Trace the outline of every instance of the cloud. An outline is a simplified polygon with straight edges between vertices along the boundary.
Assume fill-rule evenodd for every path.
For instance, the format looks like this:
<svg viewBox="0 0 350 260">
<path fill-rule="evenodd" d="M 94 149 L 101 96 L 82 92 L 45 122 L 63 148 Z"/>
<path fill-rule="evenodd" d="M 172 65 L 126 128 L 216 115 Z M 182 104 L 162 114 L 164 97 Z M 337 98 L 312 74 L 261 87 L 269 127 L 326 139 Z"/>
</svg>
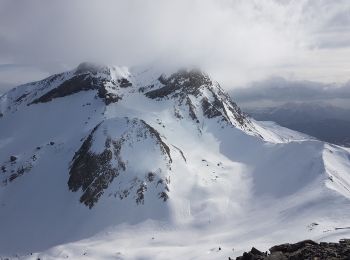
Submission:
<svg viewBox="0 0 350 260">
<path fill-rule="evenodd" d="M 328 63 L 330 68 L 337 68 L 337 72 L 331 72 L 326 80 L 331 80 L 344 79 L 350 61 L 338 60 L 349 48 L 349 1 L 303 0 L 298 1 L 286 0 L 179 0 L 175 1 L 165 0 L 124 1 L 114 0 L 62 0 L 56 1 L 34 0 L 0 0 L 0 64 L 28 64 L 40 70 L 46 70 L 47 63 L 52 65 L 51 71 L 74 66 L 82 61 L 94 61 L 129 66 L 160 61 L 184 65 L 198 65 L 209 71 L 218 81 L 228 88 L 272 75 L 297 76 L 313 79 L 324 75 L 324 71 L 316 65 L 320 62 Z M 321 50 L 323 54 L 321 62 L 318 57 Z M 316 70 L 309 69 L 316 66 Z"/>
<path fill-rule="evenodd" d="M 326 103 L 338 107 L 350 109 L 350 81 L 343 84 L 326 84 L 321 82 L 305 81 L 293 81 L 278 77 L 279 78 L 271 78 L 261 81 L 251 83 L 248 87 L 232 89 L 230 93 L 234 100 L 238 102 L 242 107 L 247 108 L 273 107 L 292 102 L 310 104 L 317 104 Z"/>
</svg>

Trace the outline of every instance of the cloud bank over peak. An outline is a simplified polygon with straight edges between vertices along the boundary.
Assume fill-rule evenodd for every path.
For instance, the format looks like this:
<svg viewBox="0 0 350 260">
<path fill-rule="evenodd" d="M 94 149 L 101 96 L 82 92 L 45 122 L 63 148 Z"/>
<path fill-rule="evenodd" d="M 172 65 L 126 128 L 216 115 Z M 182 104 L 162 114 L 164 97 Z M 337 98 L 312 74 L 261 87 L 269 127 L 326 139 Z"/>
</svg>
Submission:
<svg viewBox="0 0 350 260">
<path fill-rule="evenodd" d="M 74 66 L 82 61 L 91 61 L 130 66 L 161 61 L 177 64 L 199 66 L 208 71 L 227 88 L 274 75 L 329 82 L 346 80 L 350 62 L 344 58 L 346 53 L 350 53 L 349 19 L 350 2 L 346 0 L 332 1 L 322 0 L 318 1 L 306 0 L 297 1 L 283 0 L 246 1 L 240 0 L 222 0 L 136 1 L 102 0 L 96 1 L 70 0 L 50 1 L 36 0 L 22 1 L 0 0 L 0 64 L 26 64 L 50 73 Z M 4 81 L 2 76 L 0 67 L 0 82 Z"/>
</svg>

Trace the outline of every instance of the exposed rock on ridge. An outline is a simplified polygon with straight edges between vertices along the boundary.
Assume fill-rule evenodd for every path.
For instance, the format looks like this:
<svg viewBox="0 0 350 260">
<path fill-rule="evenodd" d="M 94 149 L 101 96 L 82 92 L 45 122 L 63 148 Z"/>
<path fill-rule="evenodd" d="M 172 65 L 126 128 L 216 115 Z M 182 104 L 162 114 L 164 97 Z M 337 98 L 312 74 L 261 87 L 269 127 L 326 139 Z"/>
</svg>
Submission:
<svg viewBox="0 0 350 260">
<path fill-rule="evenodd" d="M 253 247 L 250 252 L 245 252 L 242 256 L 235 258 L 238 260 L 284 260 L 291 259 L 295 260 L 304 259 L 316 260 L 341 259 L 343 260 L 350 259 L 350 239 L 344 239 L 339 241 L 339 243 L 327 243 L 325 242 L 317 243 L 311 240 L 307 240 L 303 241 L 293 244 L 283 244 L 275 246 L 269 249 L 270 254 L 262 252 Z"/>
<path fill-rule="evenodd" d="M 79 200 L 91 209 L 94 205 L 116 177 L 124 172 L 128 175 L 128 166 L 133 163 L 132 159 L 124 159 L 123 152 L 127 149 L 131 149 L 132 153 L 142 153 L 145 151 L 138 151 L 134 144 L 142 142 L 146 139 L 151 139 L 156 145 L 164 159 L 169 171 L 172 160 L 169 147 L 162 139 L 157 131 L 143 120 L 125 118 L 127 119 L 111 119 L 96 126 L 91 132 L 73 158 L 70 169 L 70 177 L 68 183 L 69 189 L 75 192 L 81 189 L 83 192 Z M 128 196 L 135 187 L 136 189 L 136 204 L 144 203 L 144 194 L 147 190 L 147 186 L 143 181 L 136 178 L 131 186 L 124 189 L 124 187 L 119 189 L 123 191 L 116 191 L 115 195 L 122 199 Z M 160 190 L 158 196 L 164 200 L 168 199 L 168 193 L 169 189 L 165 180 L 160 176 L 157 181 L 157 186 Z M 109 128 L 110 123 L 123 129 L 117 137 Z M 152 178 L 146 177 L 151 183 L 157 174 L 152 173 Z M 94 151 L 94 146 L 97 146 L 100 151 Z"/>
<path fill-rule="evenodd" d="M 176 106 L 174 109 L 174 113 L 177 118 L 181 118 L 182 116 L 180 112 L 183 104 L 187 107 L 189 117 L 198 123 L 201 114 L 208 118 L 217 118 L 224 122 L 247 129 L 249 131 L 253 131 L 253 127 L 248 119 L 231 99 L 221 88 L 217 82 L 212 81 L 208 75 L 198 70 L 181 70 L 168 76 L 163 75 L 158 78 L 161 86 L 157 89 L 153 89 L 154 85 L 151 86 L 152 89 L 144 94 L 149 98 L 158 100 L 165 99 L 172 99 L 176 100 Z"/>
</svg>

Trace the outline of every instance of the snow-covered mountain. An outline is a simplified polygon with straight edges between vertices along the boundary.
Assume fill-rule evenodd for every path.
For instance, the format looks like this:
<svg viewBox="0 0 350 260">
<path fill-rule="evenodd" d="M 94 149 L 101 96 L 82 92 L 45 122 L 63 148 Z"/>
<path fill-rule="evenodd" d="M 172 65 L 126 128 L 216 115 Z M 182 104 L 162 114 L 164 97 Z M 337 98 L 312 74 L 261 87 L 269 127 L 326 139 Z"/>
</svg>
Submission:
<svg viewBox="0 0 350 260">
<path fill-rule="evenodd" d="M 343 146 L 350 147 L 350 109 L 341 108 L 320 102 L 290 102 L 277 106 L 261 108 L 245 108 L 244 111 L 248 113 L 255 119 L 266 121 L 273 121 L 285 127 L 308 134 L 317 138 L 317 139 Z"/>
<path fill-rule="evenodd" d="M 245 116 L 239 108 L 212 78 L 198 69 L 161 72 L 157 69 L 132 68 L 105 66 L 84 63 L 71 71 L 55 75 L 41 81 L 20 86 L 3 95 L 0 101 L 0 255 L 28 259 L 80 258 L 85 259 L 216 259 L 237 255 L 255 245 L 263 249 L 280 242 L 310 238 L 318 240 L 339 238 L 350 234 L 347 230 L 335 230 L 336 227 L 350 227 L 350 149 L 328 144 L 274 124 L 258 122 Z"/>
</svg>

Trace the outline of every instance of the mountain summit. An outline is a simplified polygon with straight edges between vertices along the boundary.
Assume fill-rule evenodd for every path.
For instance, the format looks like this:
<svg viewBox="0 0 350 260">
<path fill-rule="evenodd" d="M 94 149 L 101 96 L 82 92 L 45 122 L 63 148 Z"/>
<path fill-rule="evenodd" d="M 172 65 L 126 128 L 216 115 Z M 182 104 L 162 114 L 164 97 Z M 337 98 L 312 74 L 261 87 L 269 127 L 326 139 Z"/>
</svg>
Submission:
<svg viewBox="0 0 350 260">
<path fill-rule="evenodd" d="M 211 250 L 209 241 L 235 246 L 242 250 L 248 249 L 241 241 L 242 235 L 247 242 L 264 236 L 265 231 L 271 234 L 270 240 L 279 240 L 294 230 L 293 239 L 303 239 L 306 234 L 316 238 L 335 225 L 348 225 L 349 212 L 345 210 L 349 205 L 350 175 L 349 149 L 327 144 L 271 123 L 256 121 L 246 116 L 218 84 L 207 74 L 197 69 L 182 69 L 164 73 L 152 68 L 129 68 L 82 63 L 74 70 L 55 75 L 40 81 L 19 86 L 0 97 L 0 231 L 0 255 L 27 254 L 42 250 L 45 257 L 59 257 L 84 255 L 83 248 L 90 248 L 86 254 L 93 258 L 101 258 L 101 242 L 109 249 L 102 250 L 107 257 L 117 254 L 111 245 L 122 243 L 125 236 L 136 236 L 134 248 L 124 244 L 122 248 L 129 248 L 127 252 L 120 252 L 119 259 L 126 259 L 157 255 L 161 258 L 167 250 L 172 250 L 175 258 L 186 252 L 190 256 L 211 259 L 232 256 L 232 249 Z M 154 234 L 162 238 L 156 248 Z M 66 253 L 56 254 L 62 246 Z M 337 232 L 333 230 L 328 234 L 336 236 Z M 170 239 L 177 236 L 185 241 Z M 318 222 L 311 229 L 309 224 Z M 65 245 L 47 250 L 59 244 Z"/>
</svg>

